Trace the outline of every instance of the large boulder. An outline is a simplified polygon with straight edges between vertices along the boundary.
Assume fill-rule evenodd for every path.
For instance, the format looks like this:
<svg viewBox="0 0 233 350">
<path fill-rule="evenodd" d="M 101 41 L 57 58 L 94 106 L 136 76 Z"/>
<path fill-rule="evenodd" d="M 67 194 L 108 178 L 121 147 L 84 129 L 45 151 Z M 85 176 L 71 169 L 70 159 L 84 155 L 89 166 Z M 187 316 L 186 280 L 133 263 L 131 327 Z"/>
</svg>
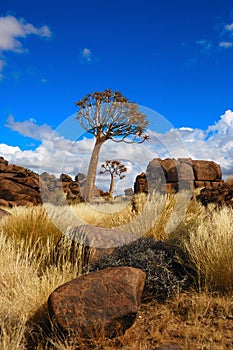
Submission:
<svg viewBox="0 0 233 350">
<path fill-rule="evenodd" d="M 52 319 L 62 331 L 69 332 L 73 331 L 83 338 L 91 338 L 103 335 L 110 338 L 124 333 L 134 322 L 141 299 L 141 295 L 143 290 L 146 277 L 144 271 L 130 267 L 119 267 L 106 269 L 78 277 L 59 287 L 49 296 L 48 303 L 49 312 Z"/>
<path fill-rule="evenodd" d="M 213 188 L 222 183 L 222 174 L 220 165 L 212 161 L 197 160 L 193 160 L 190 158 L 178 158 L 180 159 L 167 158 L 163 160 L 159 158 L 156 158 L 149 162 L 145 173 L 137 176 L 134 185 L 134 193 L 145 192 L 151 192 L 154 190 L 164 192 L 176 192 L 183 189 L 192 190 L 199 187 Z"/>
<path fill-rule="evenodd" d="M 15 205 L 39 204 L 42 202 L 41 199 L 39 181 L 39 176 L 21 167 L 18 167 L 14 165 L 6 165 L 5 168 L 0 170 L 0 197 L 2 204 L 11 207 Z"/>
<path fill-rule="evenodd" d="M 82 263 L 84 267 L 96 262 L 103 256 L 109 255 L 114 252 L 116 248 L 123 245 L 128 244 L 137 239 L 133 234 L 130 234 L 117 229 L 106 228 L 89 225 L 81 225 L 73 228 L 69 230 L 66 235 L 62 235 L 56 245 L 53 256 L 53 261 L 56 265 L 63 262 L 64 258 L 75 265 L 80 258 L 81 253 L 83 261 Z"/>
<path fill-rule="evenodd" d="M 193 167 L 193 171 L 195 176 L 195 180 L 198 181 L 210 181 L 217 182 L 222 180 L 222 174 L 221 170 L 220 165 L 212 161 L 196 160 L 192 160 Z"/>
</svg>

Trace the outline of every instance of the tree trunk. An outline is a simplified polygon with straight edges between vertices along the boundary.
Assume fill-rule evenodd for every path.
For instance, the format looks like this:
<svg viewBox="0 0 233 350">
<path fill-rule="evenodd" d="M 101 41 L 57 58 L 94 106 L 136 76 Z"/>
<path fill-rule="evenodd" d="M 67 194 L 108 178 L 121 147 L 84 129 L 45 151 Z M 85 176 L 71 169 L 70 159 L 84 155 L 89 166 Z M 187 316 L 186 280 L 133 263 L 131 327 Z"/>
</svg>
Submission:
<svg viewBox="0 0 233 350">
<path fill-rule="evenodd" d="M 103 140 L 102 142 L 97 139 L 96 140 L 93 151 L 91 157 L 89 165 L 88 170 L 86 181 L 85 188 L 84 187 L 83 197 L 86 202 L 90 202 L 92 201 L 94 197 L 95 185 L 96 175 L 98 163 L 99 155 L 101 147 L 103 143 Z"/>
<path fill-rule="evenodd" d="M 112 200 L 113 197 L 114 187 L 114 177 L 112 173 L 111 176 L 111 180 L 109 192 L 109 196 Z"/>
</svg>

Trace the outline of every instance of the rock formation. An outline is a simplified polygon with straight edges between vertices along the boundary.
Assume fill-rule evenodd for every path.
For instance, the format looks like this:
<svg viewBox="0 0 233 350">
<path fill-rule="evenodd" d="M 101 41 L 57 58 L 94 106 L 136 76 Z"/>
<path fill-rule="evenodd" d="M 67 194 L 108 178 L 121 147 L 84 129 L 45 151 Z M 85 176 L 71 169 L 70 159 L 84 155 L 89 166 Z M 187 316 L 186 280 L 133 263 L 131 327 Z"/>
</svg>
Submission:
<svg viewBox="0 0 233 350">
<path fill-rule="evenodd" d="M 67 201 L 82 201 L 81 191 L 85 183 L 85 179 L 84 174 L 81 181 L 73 181 L 70 175 L 62 174 L 58 180 L 56 177 L 45 172 L 43 174 L 39 175 L 28 169 L 14 164 L 9 164 L 9 162 L 2 157 L 0 157 L 0 206 L 10 207 L 22 205 L 37 205 L 43 202 L 49 201 L 55 204 L 63 204 Z M 98 192 L 100 195 L 101 191 Z"/>
<path fill-rule="evenodd" d="M 7 160 L 0 156 L 0 205 L 8 207 L 11 207 L 15 205 L 26 205 L 31 204 L 36 205 L 41 203 L 40 187 L 39 183 L 39 175 L 34 173 L 31 171 L 22 167 L 13 164 L 9 164 Z M 46 188 L 42 182 L 41 187 L 46 192 Z"/>
<path fill-rule="evenodd" d="M 226 205 L 233 208 L 233 189 L 226 184 L 228 183 L 225 183 L 221 184 L 217 187 L 210 187 L 212 188 L 205 187 L 201 189 L 200 194 L 196 197 L 198 201 L 199 201 L 205 206 L 206 206 L 211 203 L 213 203 L 217 205 L 218 206 Z"/>
<path fill-rule="evenodd" d="M 59 287 L 49 296 L 48 303 L 49 312 L 52 319 L 63 332 L 75 332 L 82 338 L 91 338 L 103 335 L 110 338 L 123 334 L 133 323 L 136 317 L 137 311 L 140 304 L 146 276 L 142 270 L 130 267 L 119 267 L 106 269 L 90 273 L 76 278 Z"/>
<path fill-rule="evenodd" d="M 62 235 L 58 241 L 55 247 L 53 255 L 53 260 L 56 265 L 63 261 L 63 253 L 66 257 L 65 261 L 70 261 L 73 265 L 79 258 L 81 249 L 82 250 L 83 260 L 83 266 L 86 266 L 87 272 L 89 263 L 94 263 L 98 261 L 100 257 L 113 253 L 116 247 L 131 243 L 136 238 L 132 233 L 130 234 L 117 229 L 106 228 L 89 225 L 81 225 L 70 229 L 69 235 Z"/>
<path fill-rule="evenodd" d="M 216 163 L 212 161 L 197 160 L 193 160 L 190 158 L 185 158 L 173 159 L 169 158 L 162 160 L 159 158 L 154 158 L 148 165 L 145 173 L 143 173 L 137 176 L 134 186 L 134 193 L 144 192 L 147 193 L 153 190 L 158 190 L 164 192 L 176 192 L 181 189 L 187 189 L 192 190 L 195 188 L 203 187 L 208 188 L 213 188 L 223 183 L 222 178 L 222 174 L 220 166 Z"/>
</svg>

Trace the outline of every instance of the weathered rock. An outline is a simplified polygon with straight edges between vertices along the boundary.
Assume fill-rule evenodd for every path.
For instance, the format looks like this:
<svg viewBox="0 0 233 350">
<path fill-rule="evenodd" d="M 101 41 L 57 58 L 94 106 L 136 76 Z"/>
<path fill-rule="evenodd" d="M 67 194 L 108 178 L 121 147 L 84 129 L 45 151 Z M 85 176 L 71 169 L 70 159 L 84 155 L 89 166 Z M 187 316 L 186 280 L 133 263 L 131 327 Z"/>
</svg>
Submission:
<svg viewBox="0 0 233 350">
<path fill-rule="evenodd" d="M 190 159 L 180 158 L 182 159 L 178 159 L 177 169 L 178 175 L 178 181 L 193 181 L 194 179 L 194 175 L 192 163 L 192 160 Z"/>
<path fill-rule="evenodd" d="M 194 188 L 200 187 L 204 187 L 208 188 L 215 187 L 222 183 L 222 174 L 220 166 L 213 161 L 193 160 L 190 158 L 179 158 L 178 160 L 169 158 L 162 160 L 160 158 L 156 158 L 149 162 L 145 173 L 137 176 L 134 185 L 134 193 L 144 192 L 149 193 L 154 190 L 164 192 L 175 192 L 181 189 L 187 189 L 193 191 Z"/>
<path fill-rule="evenodd" d="M 60 178 L 59 180 L 63 182 L 72 182 L 73 181 L 72 177 L 66 174 L 62 174 L 61 173 Z"/>
<path fill-rule="evenodd" d="M 157 241 L 150 237 L 148 238 L 141 238 L 129 244 L 116 248 L 114 252 L 110 255 L 101 257 L 98 261 L 89 268 L 90 271 L 100 270 L 108 267 L 131 266 L 143 270 L 146 274 L 146 282 L 142 297 L 143 301 L 149 301 L 155 298 L 162 300 L 172 296 L 180 290 L 189 288 L 195 281 L 196 273 L 192 266 L 192 265 L 185 253 L 179 248 L 162 241 Z"/>
<path fill-rule="evenodd" d="M 178 161 L 174 159 L 168 158 L 161 161 L 161 166 L 165 174 L 166 182 L 170 183 L 178 182 L 178 178 L 177 167 Z"/>
<path fill-rule="evenodd" d="M 206 187 L 201 190 L 199 195 L 196 196 L 197 200 L 201 202 L 204 206 L 206 206 L 211 203 L 213 203 L 217 205 L 217 206 L 221 206 L 226 205 L 233 208 L 233 189 L 230 187 L 225 183 L 224 183 L 214 187 L 208 188 Z"/>
<path fill-rule="evenodd" d="M 148 184 L 147 180 L 146 175 L 145 173 L 140 173 L 142 174 L 138 175 L 134 184 L 134 191 L 135 195 L 137 193 L 148 193 Z"/>
<path fill-rule="evenodd" d="M 130 197 L 132 197 L 134 193 L 133 189 L 132 188 L 128 188 L 124 190 L 125 196 Z"/>
<path fill-rule="evenodd" d="M 82 225 L 74 228 L 69 231 L 66 235 L 62 235 L 55 247 L 54 256 L 53 260 L 56 263 L 63 260 L 63 256 L 65 255 L 67 260 L 74 264 L 80 259 L 80 253 L 82 253 L 83 259 L 83 266 L 88 266 L 89 264 L 97 262 L 102 256 L 110 255 L 118 247 L 123 245 L 128 244 L 137 238 L 131 234 L 124 232 L 120 230 L 107 228 L 98 227 L 90 225 Z"/>
<path fill-rule="evenodd" d="M 5 201 L 9 202 L 13 205 L 17 205 L 34 204 L 40 204 L 41 202 L 41 198 L 40 194 L 38 190 L 38 181 L 34 188 L 33 189 L 33 185 L 28 185 L 27 182 L 27 178 L 25 182 L 22 181 L 21 177 L 19 181 L 16 177 L 5 177 L 0 176 L 0 198 L 4 199 Z"/>
<path fill-rule="evenodd" d="M 7 160 L 5 160 L 1 155 L 0 160 L 0 164 L 3 164 L 7 166 L 9 163 Z"/>
<path fill-rule="evenodd" d="M 62 331 L 73 331 L 79 334 L 79 336 L 86 338 L 91 338 L 102 335 L 110 338 L 124 333 L 134 322 L 141 299 L 141 295 L 143 290 L 146 277 L 144 271 L 130 267 L 123 267 L 119 268 L 111 268 L 98 271 L 76 278 L 69 282 L 59 287 L 49 296 L 48 303 L 48 307 L 50 315 L 53 320 L 59 327 Z"/>
<path fill-rule="evenodd" d="M 192 160 L 193 167 L 193 171 L 195 176 L 195 179 L 198 181 L 214 181 L 216 182 L 221 181 L 222 177 L 222 173 L 221 170 L 220 165 L 212 161 L 196 160 Z"/>
</svg>

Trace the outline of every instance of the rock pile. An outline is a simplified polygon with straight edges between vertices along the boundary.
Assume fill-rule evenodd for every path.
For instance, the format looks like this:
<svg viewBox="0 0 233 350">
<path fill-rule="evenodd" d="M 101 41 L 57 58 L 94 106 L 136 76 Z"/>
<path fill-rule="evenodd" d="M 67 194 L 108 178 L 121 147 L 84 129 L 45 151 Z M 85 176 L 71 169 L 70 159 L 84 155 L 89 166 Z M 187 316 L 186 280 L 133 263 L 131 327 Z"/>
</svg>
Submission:
<svg viewBox="0 0 233 350">
<path fill-rule="evenodd" d="M 66 174 L 61 174 L 60 178 L 56 178 L 55 175 L 51 175 L 46 172 L 45 172 L 40 175 L 40 179 L 44 182 L 48 189 L 49 193 L 48 197 L 47 197 L 43 195 L 43 200 L 47 200 L 50 201 L 55 204 L 62 204 L 62 202 L 67 200 L 70 201 L 81 201 L 82 199 L 82 191 L 83 187 L 85 184 L 85 178 L 84 180 L 79 182 L 76 180 L 74 181 L 71 176 L 70 176 Z"/>
<path fill-rule="evenodd" d="M 0 157 L 0 205 L 7 207 L 30 205 L 37 205 L 43 203 L 41 202 L 49 201 L 55 204 L 63 204 L 67 201 L 82 201 L 82 189 L 85 184 L 85 175 L 81 174 L 77 175 L 74 181 L 72 179 L 69 175 L 62 174 L 58 180 L 56 177 L 45 172 L 43 174 L 39 175 L 28 169 L 14 164 L 9 164 L 9 162 L 2 157 Z M 97 192 L 100 196 L 101 191 Z M 81 181 L 78 181 L 79 177 Z"/>
<path fill-rule="evenodd" d="M 39 182 L 39 175 L 34 173 L 31 171 L 22 167 L 13 164 L 9 164 L 7 160 L 0 156 L 0 205 L 8 207 L 11 207 L 15 205 L 26 205 L 31 204 L 36 205 L 41 203 L 40 187 Z M 46 193 L 46 188 L 42 182 L 41 187 Z"/>
<path fill-rule="evenodd" d="M 233 208 L 233 189 L 226 184 L 228 183 L 222 183 L 224 184 L 220 184 L 218 187 L 212 188 L 203 188 L 200 192 L 200 194 L 196 197 L 198 201 L 199 201 L 205 206 L 206 206 L 211 203 L 213 203 L 217 205 L 218 206 L 226 205 Z"/>
<path fill-rule="evenodd" d="M 209 188 L 214 188 L 223 183 L 220 165 L 212 161 L 197 160 L 193 160 L 190 158 L 179 158 L 178 160 L 169 158 L 162 160 L 159 158 L 154 158 L 148 165 L 145 173 L 143 173 L 137 176 L 134 186 L 134 193 L 144 192 L 147 193 L 153 190 L 158 190 L 164 192 L 176 192 L 181 189 L 187 189 L 191 190 L 202 187 Z"/>
</svg>

